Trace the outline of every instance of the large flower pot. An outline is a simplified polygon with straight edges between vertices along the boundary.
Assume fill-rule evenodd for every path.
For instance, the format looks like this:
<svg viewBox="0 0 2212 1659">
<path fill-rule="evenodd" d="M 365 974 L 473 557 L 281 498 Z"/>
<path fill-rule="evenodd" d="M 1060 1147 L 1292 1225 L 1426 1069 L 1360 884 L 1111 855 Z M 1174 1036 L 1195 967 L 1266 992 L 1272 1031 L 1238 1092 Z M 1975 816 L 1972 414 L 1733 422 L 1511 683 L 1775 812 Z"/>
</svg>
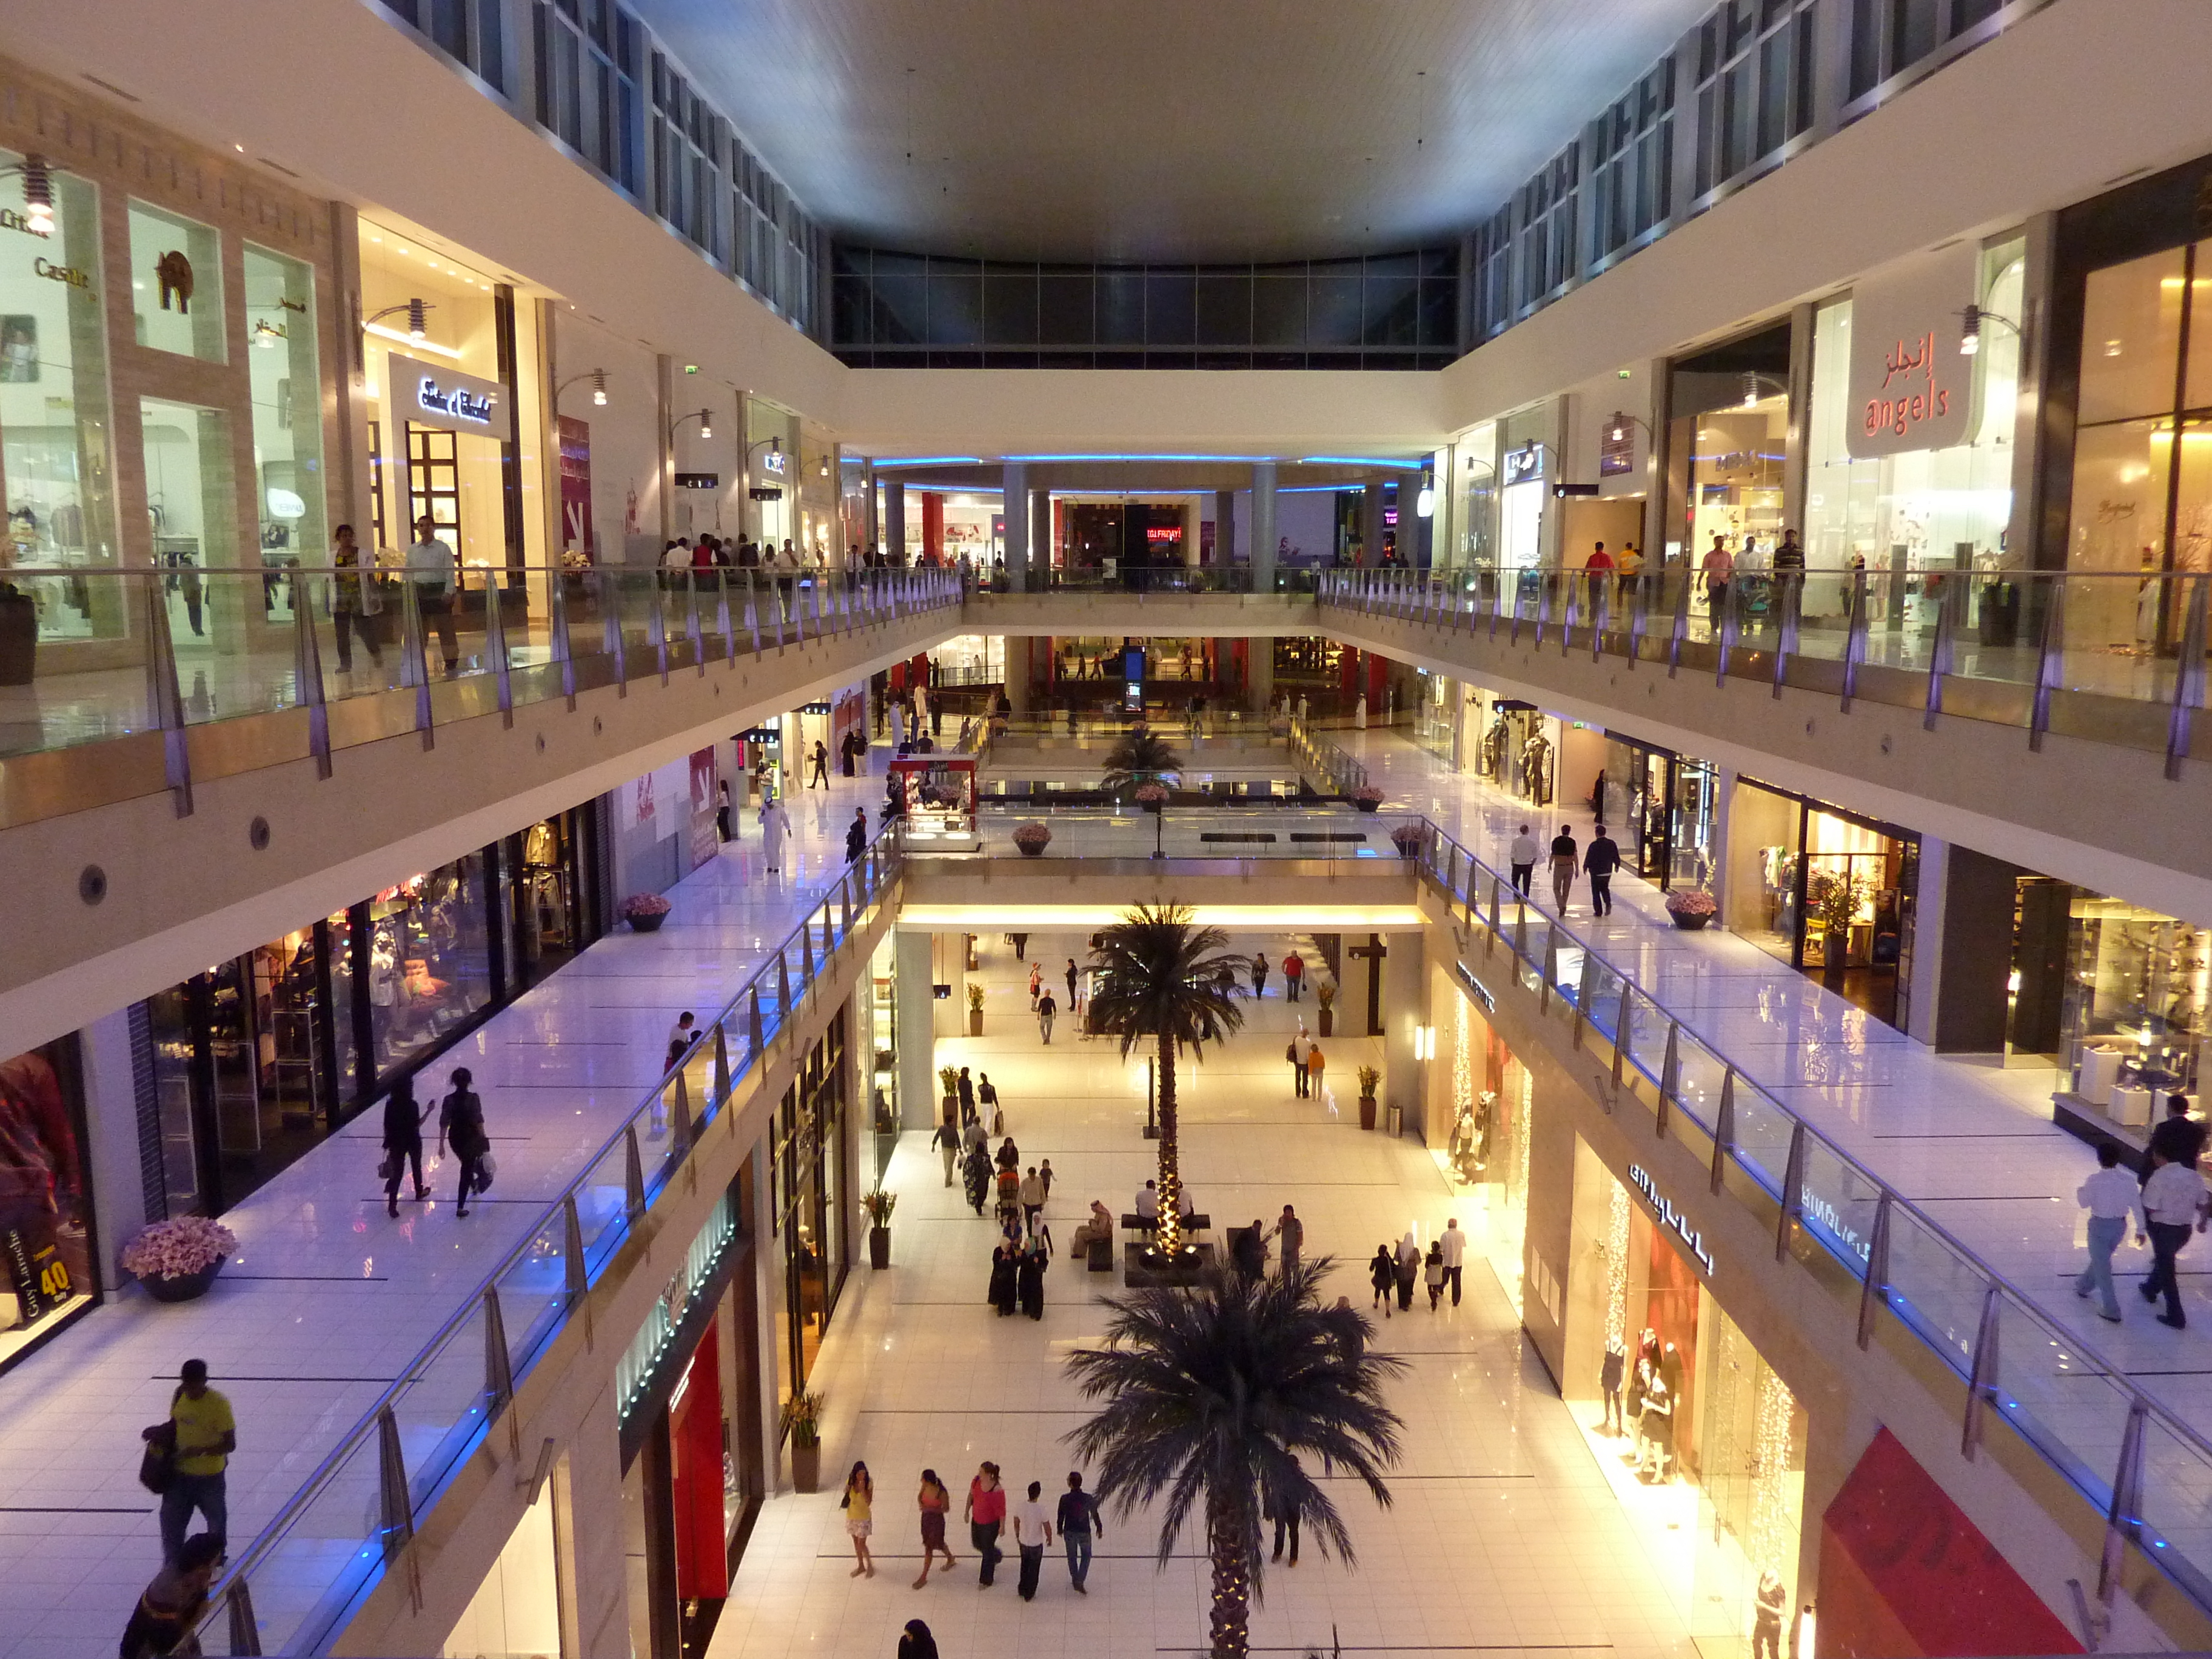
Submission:
<svg viewBox="0 0 2212 1659">
<path fill-rule="evenodd" d="M 872 1226 L 869 1229 L 868 1241 L 871 1269 L 886 1269 L 890 1264 L 890 1230 L 886 1226 Z"/>
<path fill-rule="evenodd" d="M 1686 931 L 1697 931 L 1704 929 L 1712 919 L 1712 913 L 1690 913 L 1680 911 L 1668 911 L 1669 915 L 1677 928 Z"/>
<path fill-rule="evenodd" d="M 983 1014 L 981 1010 L 970 1010 L 969 1016 L 969 1033 L 971 1037 L 980 1037 L 983 1033 Z"/>
<path fill-rule="evenodd" d="M 1377 812 L 1382 804 L 1379 800 L 1356 799 L 1354 804 L 1362 813 L 1373 814 Z"/>
<path fill-rule="evenodd" d="M 650 933 L 657 932 L 665 921 L 667 913 L 659 913 L 631 915 L 628 919 L 632 930 L 640 933 Z"/>
<path fill-rule="evenodd" d="M 819 1440 L 803 1445 L 794 1440 L 790 1449 L 793 1481 L 795 1491 L 803 1493 L 813 1493 L 820 1491 L 821 1449 Z"/>
<path fill-rule="evenodd" d="M 1015 843 L 1024 857 L 1035 858 L 1042 856 L 1046 849 L 1046 842 L 1018 841 Z"/>
<path fill-rule="evenodd" d="M 1370 1095 L 1362 1095 L 1358 1102 L 1360 1128 L 1370 1132 L 1376 1127 L 1377 1104 L 1376 1098 Z"/>
<path fill-rule="evenodd" d="M 167 1303 L 181 1303 L 194 1300 L 205 1294 L 216 1280 L 225 1260 L 219 1257 L 204 1268 L 191 1273 L 174 1276 L 159 1275 L 141 1275 L 140 1283 L 155 1299 Z"/>
<path fill-rule="evenodd" d="M 1324 1007 L 1317 1010 L 1318 1029 L 1319 1035 L 1325 1037 L 1333 1036 L 1334 1027 L 1333 1009 Z"/>
</svg>

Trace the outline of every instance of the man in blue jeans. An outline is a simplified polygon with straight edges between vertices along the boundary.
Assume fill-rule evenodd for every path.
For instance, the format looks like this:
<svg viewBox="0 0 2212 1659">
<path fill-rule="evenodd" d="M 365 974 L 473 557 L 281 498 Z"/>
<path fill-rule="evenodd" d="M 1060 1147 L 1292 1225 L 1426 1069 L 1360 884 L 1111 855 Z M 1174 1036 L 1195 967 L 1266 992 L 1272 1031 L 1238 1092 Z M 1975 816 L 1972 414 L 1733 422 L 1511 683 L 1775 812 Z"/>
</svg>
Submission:
<svg viewBox="0 0 2212 1659">
<path fill-rule="evenodd" d="M 184 1363 L 169 1413 L 174 1433 L 173 1473 L 161 1502 L 160 1519 L 165 1562 L 177 1565 L 191 1516 L 196 1509 L 206 1518 L 207 1534 L 222 1553 L 227 1544 L 226 1461 L 237 1448 L 234 1419 L 228 1398 L 209 1386 L 206 1362 L 195 1358 Z"/>
<path fill-rule="evenodd" d="M 1088 1595 L 1085 1583 L 1091 1559 L 1094 1533 L 1103 1539 L 1103 1527 L 1097 1499 L 1084 1491 L 1081 1474 L 1072 1471 L 1067 1477 L 1067 1491 L 1058 1502 L 1056 1522 L 1066 1550 L 1073 1586 L 1079 1594 Z"/>
</svg>

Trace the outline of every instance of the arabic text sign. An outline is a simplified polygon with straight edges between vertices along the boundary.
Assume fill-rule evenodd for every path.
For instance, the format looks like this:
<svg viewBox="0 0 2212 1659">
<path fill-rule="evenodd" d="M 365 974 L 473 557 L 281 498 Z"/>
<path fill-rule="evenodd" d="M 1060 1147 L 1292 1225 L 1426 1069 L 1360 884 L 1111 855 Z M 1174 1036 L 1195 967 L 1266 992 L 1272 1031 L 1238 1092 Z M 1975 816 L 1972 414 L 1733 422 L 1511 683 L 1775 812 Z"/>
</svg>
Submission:
<svg viewBox="0 0 2212 1659">
<path fill-rule="evenodd" d="M 1966 243 L 1940 255 L 1917 260 L 1855 288 L 1849 333 L 1849 400 L 1844 423 L 1849 451 L 1854 459 L 1947 447 L 1964 442 L 1971 431 L 1977 359 L 1959 354 L 1963 308 L 1975 300 L 1978 250 Z"/>
</svg>

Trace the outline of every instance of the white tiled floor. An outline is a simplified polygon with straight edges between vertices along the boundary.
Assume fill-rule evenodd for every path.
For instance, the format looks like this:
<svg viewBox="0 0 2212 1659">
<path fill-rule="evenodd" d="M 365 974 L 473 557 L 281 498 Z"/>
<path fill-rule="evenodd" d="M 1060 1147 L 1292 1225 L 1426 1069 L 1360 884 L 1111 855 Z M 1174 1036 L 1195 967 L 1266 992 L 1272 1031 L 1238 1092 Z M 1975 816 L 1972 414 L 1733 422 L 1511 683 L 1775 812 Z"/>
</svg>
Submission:
<svg viewBox="0 0 2212 1659">
<path fill-rule="evenodd" d="M 1122 1656 L 1203 1652 L 1207 1584 L 1201 1540 L 1187 1536 L 1165 1569 L 1154 1568 L 1155 1517 L 1109 1516 L 1086 1596 L 1073 1595 L 1058 1549 L 1048 1553 L 1038 1599 L 1020 1602 L 1012 1546 L 993 1589 L 977 1589 L 977 1559 L 956 1514 L 950 1534 L 960 1565 L 915 1590 L 920 1534 L 913 1497 L 921 1468 L 932 1466 L 959 1494 L 983 1458 L 999 1462 L 1016 1492 L 1037 1479 L 1052 1504 L 1074 1463 L 1060 1439 L 1083 1415 L 1062 1362 L 1070 1345 L 1103 1330 L 1100 1295 L 1118 1281 L 1055 1258 L 1043 1322 L 998 1318 L 983 1302 L 994 1224 L 964 1208 L 919 1133 L 905 1137 L 886 1184 L 900 1192 L 890 1271 L 855 1270 L 813 1379 L 826 1394 L 825 1485 L 863 1458 L 877 1480 L 876 1577 L 857 1580 L 834 1492 L 772 1498 L 754 1533 L 710 1650 L 714 1659 L 778 1659 L 804 1654 L 889 1656 L 907 1619 L 925 1617 L 945 1656 Z M 1687 1655 L 1686 1623 L 1658 1544 L 1642 1536 L 1522 1341 L 1490 1270 L 1470 1251 L 1464 1304 L 1376 1320 L 1376 1346 L 1411 1363 L 1388 1397 L 1407 1425 L 1388 1511 L 1346 1482 L 1332 1485 L 1358 1545 L 1356 1571 L 1308 1549 L 1297 1569 L 1270 1568 L 1254 1625 L 1254 1651 L 1328 1651 L 1334 1631 L 1348 1647 L 1414 1655 L 1492 1648 Z M 1332 1283 L 1367 1308 L 1364 1263 L 1377 1244 L 1415 1224 L 1425 1241 L 1455 1212 L 1434 1158 L 1414 1143 L 1360 1132 L 1350 1103 L 1297 1100 L 1280 1056 L 1293 1017 L 1277 975 L 1244 1031 L 1201 1066 L 1184 1068 L 1182 1169 L 1215 1223 L 1274 1215 L 1290 1200 L 1306 1221 L 1308 1252 L 1345 1258 Z M 1145 1072 L 1097 1040 L 1039 1045 L 1017 964 L 998 939 L 986 939 L 987 1037 L 938 1042 L 937 1060 L 990 1072 L 1025 1165 L 1048 1156 L 1057 1176 L 1047 1218 L 1064 1238 L 1097 1195 L 1119 1212 L 1153 1165 L 1153 1145 L 1141 1139 Z M 1339 1085 L 1380 1043 L 1335 1038 L 1323 1045 Z M 1036 935 L 1029 953 L 1056 967 L 1081 941 Z M 1279 957 L 1287 939 L 1237 937 L 1232 945 Z"/>
<path fill-rule="evenodd" d="M 315 1149 L 225 1217 L 241 1246 L 209 1297 L 167 1307 L 129 1289 L 0 1381 L 0 1659 L 83 1655 L 110 1648 L 160 1556 L 154 1501 L 136 1481 L 139 1428 L 162 1418 L 180 1360 L 202 1356 L 234 1405 L 240 1441 L 228 1483 L 234 1551 L 249 1541 L 659 1078 L 667 1029 L 684 1007 L 710 1017 L 843 865 L 843 836 L 854 805 L 880 805 L 881 780 L 864 777 L 793 797 L 796 849 L 776 878 L 763 872 L 756 815 L 744 813 L 739 840 L 674 890 L 674 913 L 657 934 L 611 934 L 489 1021 L 426 1074 L 417 1095 L 442 1094 L 452 1066 L 473 1070 L 501 1166 L 494 1191 L 463 1220 L 451 1214 L 452 1166 L 432 1172 L 433 1198 L 387 1220 L 374 1168 L 380 1156 L 374 1112 Z"/>
</svg>

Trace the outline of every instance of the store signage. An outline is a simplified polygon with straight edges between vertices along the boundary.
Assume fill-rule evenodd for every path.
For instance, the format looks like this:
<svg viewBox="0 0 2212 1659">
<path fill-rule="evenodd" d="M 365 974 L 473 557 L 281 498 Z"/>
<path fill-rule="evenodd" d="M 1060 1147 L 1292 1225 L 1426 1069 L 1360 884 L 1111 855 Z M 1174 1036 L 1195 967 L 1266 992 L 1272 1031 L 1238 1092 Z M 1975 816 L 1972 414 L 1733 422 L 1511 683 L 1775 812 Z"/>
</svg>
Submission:
<svg viewBox="0 0 2212 1659">
<path fill-rule="evenodd" d="M 770 449 L 763 453 L 762 459 L 762 470 L 767 476 L 781 478 L 787 475 L 788 457 L 780 450 Z"/>
<path fill-rule="evenodd" d="M 78 267 L 54 264 L 40 256 L 33 258 L 33 264 L 34 274 L 41 277 L 63 283 L 80 290 L 89 292 L 92 287 L 89 273 Z"/>
<path fill-rule="evenodd" d="M 719 474 L 713 472 L 678 472 L 674 475 L 675 485 L 678 489 L 703 490 L 714 490 L 720 488 Z"/>
<path fill-rule="evenodd" d="M 1152 526 L 1146 528 L 1146 539 L 1149 544 L 1158 544 L 1171 543 L 1179 543 L 1182 538 L 1182 531 L 1179 526 Z"/>
<path fill-rule="evenodd" d="M 1480 1006 L 1486 1012 L 1494 1012 L 1496 1006 L 1495 994 L 1462 963 L 1455 963 L 1455 974 L 1468 988 Z"/>
<path fill-rule="evenodd" d="M 1850 456 L 1861 459 L 1954 447 L 1965 441 L 1971 428 L 1976 358 L 1959 354 L 1962 313 L 1978 296 L 1978 249 L 1969 241 L 1941 255 L 1923 258 L 1854 289 L 1850 324 L 1847 441 Z"/>
<path fill-rule="evenodd" d="M 1653 1178 L 1639 1165 L 1630 1165 L 1629 1179 L 1645 1200 L 1665 1228 L 1678 1236 L 1710 1276 L 1717 1270 L 1714 1258 L 1703 1244 L 1701 1233 L 1689 1224 L 1687 1218 L 1661 1194 Z"/>
<path fill-rule="evenodd" d="M 1518 449 L 1508 451 L 1504 457 L 1504 485 L 1508 486 L 1541 479 L 1545 475 L 1544 449 L 1541 444 L 1533 442 Z"/>
<path fill-rule="evenodd" d="M 1598 474 L 1601 478 L 1629 475 L 1634 465 L 1635 427 L 1632 417 L 1622 412 L 1615 412 L 1602 427 L 1599 451 Z"/>
<path fill-rule="evenodd" d="M 777 486 L 752 486 L 747 492 L 750 499 L 756 501 L 775 501 L 781 499 L 782 490 Z"/>
<path fill-rule="evenodd" d="M 0 207 L 0 228 L 32 235 L 45 240 L 51 238 L 52 231 L 40 228 L 33 225 L 26 215 L 20 210 Z"/>
<path fill-rule="evenodd" d="M 386 382 L 398 416 L 411 424 L 509 441 L 514 435 L 506 389 L 497 383 L 460 374 L 447 366 L 431 364 L 394 351 L 387 354 Z"/>
</svg>

